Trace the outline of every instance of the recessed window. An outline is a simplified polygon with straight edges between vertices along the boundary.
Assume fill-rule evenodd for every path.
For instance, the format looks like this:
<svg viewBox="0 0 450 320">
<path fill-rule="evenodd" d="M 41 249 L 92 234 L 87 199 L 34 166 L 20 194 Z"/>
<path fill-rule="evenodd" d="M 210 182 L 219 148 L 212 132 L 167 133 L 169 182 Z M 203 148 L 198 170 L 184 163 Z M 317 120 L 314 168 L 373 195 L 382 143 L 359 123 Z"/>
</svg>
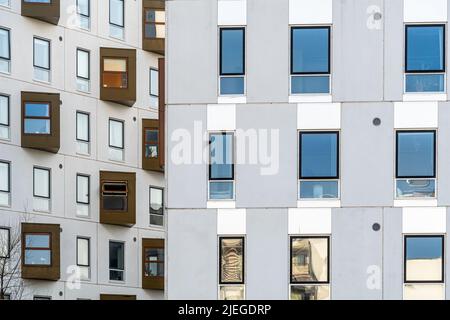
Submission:
<svg viewBox="0 0 450 320">
<path fill-rule="evenodd" d="M 145 157 L 148 158 L 158 158 L 158 142 L 159 130 L 155 129 L 145 129 Z"/>
<path fill-rule="evenodd" d="M 45 103 L 25 102 L 24 125 L 24 134 L 43 135 L 50 135 L 51 131 L 51 113 L 50 103 Z"/>
<path fill-rule="evenodd" d="M 76 54 L 77 52 L 77 90 L 85 92 L 89 92 L 90 90 L 90 52 L 87 50 L 81 49 L 77 49 Z"/>
<path fill-rule="evenodd" d="M 103 58 L 103 88 L 110 88 L 123 89 L 128 87 L 127 62 L 127 58 Z"/>
<path fill-rule="evenodd" d="M 405 72 L 405 93 L 424 92 L 445 92 L 445 25 L 407 25 L 405 39 L 406 43 Z"/>
<path fill-rule="evenodd" d="M 165 11 L 161 10 L 148 8 L 144 8 L 144 34 L 145 38 L 150 39 L 165 39 Z"/>
<path fill-rule="evenodd" d="M 433 198 L 436 194 L 436 185 L 435 154 L 436 142 L 435 131 L 398 131 L 396 135 L 396 198 Z"/>
<path fill-rule="evenodd" d="M 34 211 L 41 211 L 46 212 L 50 211 L 50 197 L 51 193 L 50 188 L 51 188 L 50 181 L 50 169 L 35 167 L 33 169 L 33 181 Z"/>
<path fill-rule="evenodd" d="M 125 255 L 125 247 L 123 242 L 111 241 L 109 243 L 109 279 L 115 281 L 124 281 L 125 259 L 124 261 Z"/>
<path fill-rule="evenodd" d="M 109 14 L 110 32 L 110 36 L 122 40 L 124 39 L 124 19 L 125 21 L 124 12 L 124 0 L 109 0 Z"/>
<path fill-rule="evenodd" d="M 5 73 L 10 73 L 11 56 L 10 41 L 10 29 L 0 28 L 0 72 Z"/>
<path fill-rule="evenodd" d="M 120 120 L 110 119 L 109 122 L 109 150 L 110 160 L 119 161 L 124 161 L 124 122 Z"/>
<path fill-rule="evenodd" d="M 152 289 L 164 289 L 164 265 L 165 261 L 164 254 L 164 240 L 160 239 L 143 239 L 143 288 Z"/>
<path fill-rule="evenodd" d="M 11 243 L 10 234 L 10 229 L 5 227 L 0 227 L 0 258 L 3 259 L 8 259 L 10 256 Z"/>
<path fill-rule="evenodd" d="M 76 174 L 76 193 L 77 215 L 81 217 L 89 217 L 90 192 L 90 176 L 81 174 Z"/>
<path fill-rule="evenodd" d="M 219 240 L 219 264 L 220 268 L 219 277 L 219 295 L 221 300 L 244 300 L 244 274 L 245 270 L 244 263 L 244 237 L 221 237 Z"/>
<path fill-rule="evenodd" d="M 158 70 L 151 68 L 150 71 L 150 96 L 151 106 L 156 107 L 158 106 L 159 86 L 159 75 Z"/>
<path fill-rule="evenodd" d="M 241 95 L 245 94 L 245 28 L 220 28 L 220 95 Z"/>
<path fill-rule="evenodd" d="M 3 95 L 0 94 L 0 139 L 9 140 L 10 136 L 10 105 L 9 107 L 10 101 L 9 96 Z"/>
<path fill-rule="evenodd" d="M 104 182 L 102 185 L 102 193 L 103 209 L 110 211 L 127 211 L 128 195 L 128 182 L 110 181 L 112 182 Z"/>
<path fill-rule="evenodd" d="M 326 94 L 330 93 L 330 27 L 291 27 L 291 94 Z"/>
<path fill-rule="evenodd" d="M 163 194 L 163 190 L 162 188 L 150 187 L 150 195 L 149 193 L 150 201 L 149 199 L 150 205 L 150 224 L 152 225 L 163 226 L 164 224 L 164 217 Z"/>
<path fill-rule="evenodd" d="M 24 263 L 25 265 L 42 266 L 50 266 L 52 262 L 51 259 L 51 233 L 27 233 L 24 235 L 25 239 L 25 257 Z"/>
<path fill-rule="evenodd" d="M 11 166 L 10 162 L 0 161 L 0 206 L 7 207 L 11 205 Z"/>
<path fill-rule="evenodd" d="M 79 27 L 82 29 L 89 30 L 90 28 L 90 0 L 77 0 L 76 5 L 77 3 L 77 11 L 79 22 Z"/>
<path fill-rule="evenodd" d="M 77 267 L 79 268 L 81 281 L 82 280 L 88 280 L 90 277 L 90 240 L 89 238 L 81 237 L 77 237 Z"/>
<path fill-rule="evenodd" d="M 33 38 L 34 48 L 33 62 L 34 70 L 34 79 L 39 81 L 50 82 L 51 79 L 50 76 L 51 65 L 50 60 L 50 41 L 45 39 L 35 37 Z"/>
<path fill-rule="evenodd" d="M 209 176 L 209 200 L 230 200 L 234 199 L 234 134 L 229 132 L 224 132 L 220 133 L 210 133 L 210 153 Z"/>
<path fill-rule="evenodd" d="M 76 114 L 76 135 L 77 149 L 77 153 L 87 155 L 90 153 L 90 116 L 88 113 L 77 111 Z"/>
<path fill-rule="evenodd" d="M 299 138 L 300 152 L 299 199 L 337 199 L 339 196 L 339 132 L 300 132 Z"/>
</svg>

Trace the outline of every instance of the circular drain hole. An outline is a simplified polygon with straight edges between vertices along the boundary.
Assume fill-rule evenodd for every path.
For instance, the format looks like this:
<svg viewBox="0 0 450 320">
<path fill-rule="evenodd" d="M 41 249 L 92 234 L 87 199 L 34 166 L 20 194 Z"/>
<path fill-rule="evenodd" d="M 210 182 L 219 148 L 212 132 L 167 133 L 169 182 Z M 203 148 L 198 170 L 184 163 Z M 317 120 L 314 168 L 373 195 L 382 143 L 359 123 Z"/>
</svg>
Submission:
<svg viewBox="0 0 450 320">
<path fill-rule="evenodd" d="M 374 223 L 372 227 L 372 228 L 374 231 L 378 231 L 382 228 L 381 227 L 379 223 Z"/>
<path fill-rule="evenodd" d="M 378 126 L 381 124 L 381 119 L 379 118 L 374 118 L 373 121 L 373 125 Z"/>
</svg>

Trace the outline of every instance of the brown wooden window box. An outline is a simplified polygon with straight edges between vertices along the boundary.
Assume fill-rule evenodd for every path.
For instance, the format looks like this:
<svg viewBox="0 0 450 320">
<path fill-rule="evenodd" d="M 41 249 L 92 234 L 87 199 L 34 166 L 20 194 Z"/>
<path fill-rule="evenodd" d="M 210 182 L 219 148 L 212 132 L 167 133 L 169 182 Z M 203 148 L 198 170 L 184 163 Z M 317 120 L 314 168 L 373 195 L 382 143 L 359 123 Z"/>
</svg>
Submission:
<svg viewBox="0 0 450 320">
<path fill-rule="evenodd" d="M 165 259 L 164 254 L 164 239 L 142 239 L 142 288 L 149 289 L 164 290 L 164 263 Z"/>
<path fill-rule="evenodd" d="M 42 2 L 33 2 L 22 0 L 21 13 L 22 16 L 33 18 L 46 22 L 56 25 L 58 24 L 60 17 L 60 0 L 49 0 L 48 3 Z"/>
</svg>

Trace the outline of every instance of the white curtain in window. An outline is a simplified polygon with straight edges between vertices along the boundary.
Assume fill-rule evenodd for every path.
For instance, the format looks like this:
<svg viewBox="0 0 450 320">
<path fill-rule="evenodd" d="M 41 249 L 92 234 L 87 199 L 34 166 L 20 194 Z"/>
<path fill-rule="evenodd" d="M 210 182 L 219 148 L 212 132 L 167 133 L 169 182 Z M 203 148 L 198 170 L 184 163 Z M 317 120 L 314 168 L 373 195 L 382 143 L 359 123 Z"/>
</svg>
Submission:
<svg viewBox="0 0 450 320">
<path fill-rule="evenodd" d="M 8 102 L 8 98 L 4 96 L 0 96 L 0 124 L 6 125 L 7 124 L 8 124 L 9 113 Z"/>
<path fill-rule="evenodd" d="M 153 69 L 150 69 L 150 94 L 154 96 L 158 96 L 159 94 L 158 71 Z"/>
<path fill-rule="evenodd" d="M 50 171 L 45 169 L 34 168 L 34 196 L 49 198 L 50 196 Z"/>
<path fill-rule="evenodd" d="M 77 139 L 80 140 L 85 141 L 89 141 L 89 115 L 87 114 L 78 112 L 77 115 Z"/>
<path fill-rule="evenodd" d="M 110 141 L 110 145 L 117 148 L 123 148 L 123 135 L 122 137 L 123 129 L 123 123 L 119 121 L 111 120 L 110 119 L 109 125 Z"/>
<path fill-rule="evenodd" d="M 161 189 L 154 188 L 150 188 L 150 205 L 153 210 L 158 210 L 162 207 L 163 195 L 163 190 Z"/>
<path fill-rule="evenodd" d="M 77 200 L 79 203 L 83 203 L 87 204 L 89 201 L 89 177 L 87 176 L 77 175 Z"/>
<path fill-rule="evenodd" d="M 84 266 L 88 266 L 89 264 L 89 239 L 82 238 L 78 238 L 77 241 L 77 264 Z"/>
<path fill-rule="evenodd" d="M 89 78 L 89 52 L 87 51 L 82 50 L 78 49 L 77 52 L 77 76 L 80 77 L 87 79 Z"/>
<path fill-rule="evenodd" d="M 126 72 L 126 66 L 127 62 L 126 59 L 119 59 L 105 58 L 104 61 L 104 71 L 113 72 Z"/>
<path fill-rule="evenodd" d="M 0 162 L 0 191 L 7 192 L 9 192 L 9 165 L 8 163 Z"/>
<path fill-rule="evenodd" d="M 49 61 L 50 53 L 50 43 L 47 41 L 35 38 L 34 41 L 34 65 L 42 68 L 49 69 L 50 67 Z"/>
</svg>

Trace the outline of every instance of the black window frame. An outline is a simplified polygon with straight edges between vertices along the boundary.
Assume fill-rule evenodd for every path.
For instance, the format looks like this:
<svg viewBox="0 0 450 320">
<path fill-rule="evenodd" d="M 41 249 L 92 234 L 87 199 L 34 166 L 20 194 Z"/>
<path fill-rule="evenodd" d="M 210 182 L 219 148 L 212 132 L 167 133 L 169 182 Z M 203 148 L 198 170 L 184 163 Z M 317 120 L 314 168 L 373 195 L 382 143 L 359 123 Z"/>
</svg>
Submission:
<svg viewBox="0 0 450 320">
<path fill-rule="evenodd" d="M 289 278 L 290 284 L 295 285 L 318 285 L 322 284 L 323 285 L 330 284 L 330 236 L 324 235 L 316 235 L 312 236 L 290 236 L 289 261 Z M 327 281 L 293 281 L 292 267 L 293 249 L 293 242 L 298 239 L 327 239 Z"/>
<path fill-rule="evenodd" d="M 77 78 L 85 80 L 90 81 L 91 69 L 90 63 L 91 65 L 90 58 L 90 52 L 89 50 L 77 47 L 76 50 L 76 76 Z M 78 74 L 78 66 L 79 68 L 78 61 L 78 52 L 80 51 L 84 52 L 88 54 L 88 77 L 86 78 Z"/>
<path fill-rule="evenodd" d="M 245 281 L 246 277 L 245 272 L 245 259 L 246 255 L 245 236 L 219 236 L 219 259 L 218 263 L 219 267 L 219 285 L 245 285 Z M 222 278 L 222 246 L 222 242 L 224 239 L 237 240 L 242 240 L 242 281 L 238 282 L 224 282 Z"/>
<path fill-rule="evenodd" d="M 152 215 L 164 216 L 164 189 L 165 188 L 161 187 L 150 185 L 149 188 L 149 214 Z M 161 197 L 162 203 L 161 202 L 162 207 L 162 214 L 156 213 L 151 211 L 151 190 L 153 189 L 160 190 L 162 193 L 162 199 Z"/>
<path fill-rule="evenodd" d="M 8 35 L 8 57 L 6 57 L 0 56 L 0 59 L 2 59 L 10 62 L 11 60 L 11 29 L 4 27 L 0 27 L 0 29 L 6 31 Z"/>
<path fill-rule="evenodd" d="M 109 243 L 108 250 L 108 263 L 109 275 L 108 277 L 109 281 L 113 281 L 124 282 L 125 280 L 125 268 L 126 264 L 125 253 L 125 242 L 123 241 L 113 240 L 109 240 L 108 245 Z M 111 253 L 110 255 L 111 245 L 112 243 L 119 244 L 121 244 L 123 247 L 123 269 L 113 268 L 111 266 Z M 111 279 L 111 270 L 124 272 L 123 273 L 123 280 L 117 280 Z"/>
<path fill-rule="evenodd" d="M 293 75 L 331 75 L 331 26 L 327 25 L 329 26 L 294 26 L 290 27 L 290 74 Z M 328 68 L 327 72 L 294 72 L 294 57 L 293 53 L 294 47 L 294 31 L 298 29 L 327 29 L 328 31 Z"/>
<path fill-rule="evenodd" d="M 299 180 L 308 180 L 312 181 L 317 180 L 340 180 L 340 131 L 299 131 L 299 143 L 298 141 L 299 149 L 298 157 L 299 165 Z M 336 154 L 336 176 L 309 177 L 302 176 L 302 135 L 312 135 L 314 134 L 335 134 L 337 143 Z"/>
<path fill-rule="evenodd" d="M 76 114 L 76 141 L 84 142 L 86 143 L 90 143 L 90 113 L 82 111 L 78 111 L 77 109 Z M 87 116 L 88 124 L 88 140 L 85 140 L 78 138 L 78 114 L 81 114 Z"/>
<path fill-rule="evenodd" d="M 210 132 L 209 135 L 209 162 L 208 167 L 209 173 L 209 181 L 234 181 L 235 179 L 235 136 L 234 132 L 228 131 L 223 131 L 219 132 Z M 225 136 L 228 135 L 232 135 L 232 141 L 231 156 L 233 160 L 232 167 L 232 177 L 230 178 L 212 178 L 211 175 L 212 171 L 212 167 L 211 146 L 212 142 L 211 139 L 212 135 L 221 135 Z"/>
<path fill-rule="evenodd" d="M 111 22 L 111 0 L 109 0 L 109 24 L 114 26 L 119 27 L 124 29 L 125 27 L 125 1 L 123 0 L 117 0 L 120 1 L 122 4 L 122 17 L 123 25 L 119 25 L 115 23 Z"/>
<path fill-rule="evenodd" d="M 246 28 L 244 27 L 220 27 L 219 30 L 219 75 L 222 76 L 245 76 L 246 74 L 246 58 L 245 60 L 246 54 Z M 243 65 L 243 69 L 242 73 L 224 73 L 222 70 L 222 49 L 223 47 L 222 34 L 224 30 L 241 30 L 243 34 L 242 41 L 243 46 L 242 59 Z"/>
<path fill-rule="evenodd" d="M 90 9 L 91 5 L 91 1 L 90 0 L 86 0 L 88 1 L 88 14 L 86 15 L 80 12 L 79 9 L 79 0 L 76 0 L 76 7 L 77 7 L 76 11 L 78 15 L 88 18 L 90 18 L 91 8 Z"/>
<path fill-rule="evenodd" d="M 445 236 L 441 234 L 437 234 L 433 235 L 429 234 L 420 235 L 416 234 L 408 234 L 403 236 L 403 242 L 403 280 L 405 284 L 436 284 L 445 283 Z M 421 280 L 411 281 L 407 280 L 407 238 L 441 238 L 442 243 L 441 276 L 441 280 Z"/>
<path fill-rule="evenodd" d="M 90 175 L 78 173 L 76 175 L 76 202 L 77 204 L 88 205 L 90 204 L 91 192 L 90 180 Z M 87 195 L 88 201 L 87 203 L 83 202 L 80 202 L 78 199 L 78 177 L 83 177 L 88 179 L 88 193 Z"/>
<path fill-rule="evenodd" d="M 80 267 L 83 267 L 90 268 L 91 264 L 91 242 L 89 237 L 79 236 L 77 236 L 76 239 L 76 265 Z M 78 241 L 79 239 L 88 241 L 88 265 L 84 265 L 79 263 L 78 258 L 78 248 L 79 250 Z"/>
<path fill-rule="evenodd" d="M 446 73 L 446 42 L 447 44 L 446 37 L 446 24 L 406 24 L 404 34 L 405 38 L 404 61 L 404 74 L 417 74 L 438 73 Z M 416 27 L 443 27 L 443 68 L 442 70 L 408 70 L 408 29 Z"/>
<path fill-rule="evenodd" d="M 0 226 L 0 230 L 6 230 L 7 232 L 8 237 L 7 242 L 8 240 L 7 247 L 7 255 L 5 256 L 0 256 L 0 259 L 8 259 L 10 258 L 11 250 L 11 228 L 2 226 Z"/>
<path fill-rule="evenodd" d="M 38 68 L 44 70 L 51 71 L 51 40 L 36 36 L 33 36 L 33 66 L 34 68 Z M 39 66 L 36 65 L 35 60 L 35 40 L 39 40 L 44 41 L 48 43 L 48 68 Z"/>
<path fill-rule="evenodd" d="M 396 179 L 436 179 L 436 175 L 437 167 L 436 169 L 437 162 L 436 151 L 437 143 L 437 139 L 436 134 L 437 136 L 437 130 L 396 130 L 395 135 L 396 133 L 395 142 L 396 140 L 395 149 L 395 175 Z M 399 154 L 398 150 L 399 142 L 399 133 L 433 133 L 433 147 L 434 151 L 433 156 L 433 175 L 431 176 L 400 176 L 398 175 L 399 163 Z"/>
<path fill-rule="evenodd" d="M 9 193 L 11 193 L 11 180 L 12 176 L 11 171 L 11 162 L 9 161 L 4 160 L 0 160 L 0 163 L 5 164 L 7 164 L 8 168 L 8 190 L 1 190 L 0 188 L 0 192 Z"/>
<path fill-rule="evenodd" d="M 113 118 L 109 118 L 108 123 L 109 125 L 108 130 L 109 128 L 108 133 L 109 147 L 114 149 L 123 150 L 125 149 L 125 122 L 126 121 Z M 119 122 L 122 123 L 122 147 L 119 147 L 111 145 L 111 141 L 110 126 L 111 121 L 115 122 Z"/>
<path fill-rule="evenodd" d="M 2 97 L 6 98 L 7 102 L 7 110 L 8 114 L 7 119 L 7 123 L 1 123 L 0 121 L 0 125 L 8 127 L 10 127 L 11 116 L 10 113 L 10 96 L 5 94 L 1 94 L 0 92 L 0 97 Z"/>
<path fill-rule="evenodd" d="M 33 166 L 33 197 L 37 198 L 46 199 L 51 199 L 51 170 L 52 169 L 43 167 L 37 166 Z M 44 170 L 48 172 L 48 194 L 49 195 L 48 197 L 40 196 L 36 195 L 35 192 L 35 171 L 36 169 L 40 170 Z"/>
</svg>

